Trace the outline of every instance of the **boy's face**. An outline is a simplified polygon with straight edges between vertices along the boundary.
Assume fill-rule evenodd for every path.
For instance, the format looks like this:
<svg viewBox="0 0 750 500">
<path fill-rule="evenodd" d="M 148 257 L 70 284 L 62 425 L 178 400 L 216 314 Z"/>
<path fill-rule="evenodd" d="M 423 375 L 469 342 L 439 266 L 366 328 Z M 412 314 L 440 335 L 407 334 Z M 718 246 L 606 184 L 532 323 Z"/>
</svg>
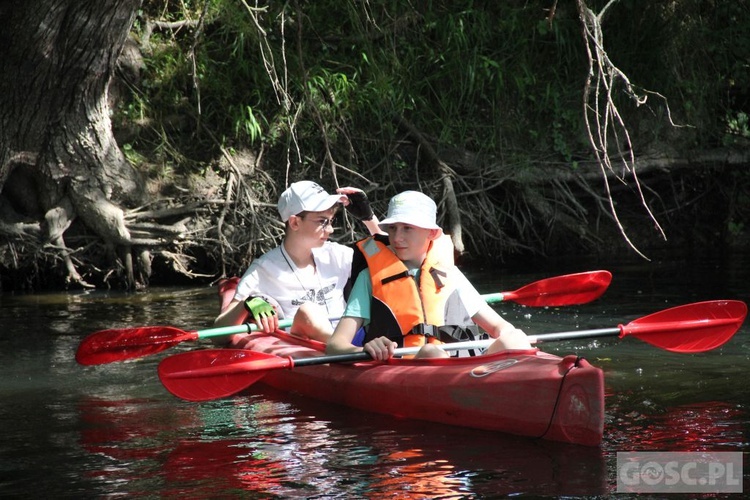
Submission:
<svg viewBox="0 0 750 500">
<path fill-rule="evenodd" d="M 319 212 L 304 212 L 301 214 L 292 216 L 295 220 L 292 227 L 297 231 L 299 236 L 303 237 L 311 243 L 311 247 L 320 247 L 325 243 L 333 232 L 333 220 L 337 212 L 337 208 L 331 208 L 331 209 Z"/>
<path fill-rule="evenodd" d="M 389 238 L 390 246 L 399 259 L 406 263 L 408 267 L 418 267 L 423 261 L 429 248 L 430 243 L 437 235 L 437 230 L 426 229 L 411 225 L 402 223 L 395 223 L 387 226 L 387 231 Z"/>
</svg>

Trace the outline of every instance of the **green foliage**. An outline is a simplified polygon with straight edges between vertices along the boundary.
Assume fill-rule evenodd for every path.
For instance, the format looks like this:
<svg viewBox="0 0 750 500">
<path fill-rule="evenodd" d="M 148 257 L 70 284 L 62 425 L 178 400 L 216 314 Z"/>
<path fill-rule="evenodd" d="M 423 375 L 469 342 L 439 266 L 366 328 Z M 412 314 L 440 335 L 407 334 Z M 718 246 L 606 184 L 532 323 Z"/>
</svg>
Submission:
<svg viewBox="0 0 750 500">
<path fill-rule="evenodd" d="M 744 234 L 745 226 L 743 222 L 729 221 L 728 224 L 728 230 L 730 234 L 734 236 L 738 236 Z"/>
<path fill-rule="evenodd" d="M 239 109 L 234 105 L 230 105 L 229 110 L 229 115 L 236 118 L 234 125 L 234 138 L 239 142 L 249 142 L 251 146 L 262 138 L 262 127 L 256 114 L 251 106 L 244 106 Z"/>
<path fill-rule="evenodd" d="M 750 139 L 750 120 L 748 116 L 744 111 L 731 113 L 727 118 L 727 133 L 724 139 L 725 145 L 731 145 L 735 143 L 737 138 Z"/>
<path fill-rule="evenodd" d="M 393 116 L 404 116 L 440 145 L 494 154 L 525 150 L 526 158 L 543 157 L 571 163 L 590 154 L 583 133 L 581 95 L 587 64 L 575 5 L 555 2 L 554 16 L 548 10 L 554 3 L 449 1 L 401 2 L 390 0 L 250 4 L 239 0 L 179 1 L 147 0 L 134 31 L 142 37 L 149 20 L 202 22 L 178 29 L 155 29 L 150 36 L 144 76 L 132 101 L 119 110 L 126 121 L 151 124 L 155 132 L 141 136 L 133 147 L 154 147 L 163 140 L 179 144 L 186 157 L 206 161 L 219 146 L 257 148 L 262 144 L 280 152 L 299 147 L 299 157 L 322 163 L 328 150 L 343 156 L 360 155 L 378 160 L 390 154 L 397 137 Z M 699 144 L 725 143 L 748 133 L 746 109 L 750 106 L 750 25 L 747 3 L 694 0 L 647 2 L 623 0 L 612 5 L 603 24 L 608 54 L 637 87 L 653 90 L 668 98 L 675 121 L 697 127 L 689 139 Z M 663 101 L 652 97 L 642 109 L 626 101 L 620 104 L 626 119 L 639 125 L 635 141 L 656 139 L 669 129 Z"/>
</svg>

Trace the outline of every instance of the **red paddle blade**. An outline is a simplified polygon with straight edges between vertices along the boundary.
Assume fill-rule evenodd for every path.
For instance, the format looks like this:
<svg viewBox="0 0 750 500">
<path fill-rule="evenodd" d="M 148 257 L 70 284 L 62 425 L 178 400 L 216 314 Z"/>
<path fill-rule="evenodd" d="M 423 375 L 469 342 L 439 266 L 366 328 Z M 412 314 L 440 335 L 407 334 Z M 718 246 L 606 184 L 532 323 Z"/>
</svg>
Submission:
<svg viewBox="0 0 750 500">
<path fill-rule="evenodd" d="M 293 367 L 292 359 L 248 350 L 229 349 L 209 349 L 182 353 L 168 357 L 161 361 L 158 368 L 159 377 L 163 385 L 175 396 L 190 401 L 205 401 L 230 396 L 243 390 L 264 376 L 270 370 Z"/>
<path fill-rule="evenodd" d="M 548 306 L 553 307 L 582 304 L 590 302 L 598 298 L 605 292 L 612 280 L 612 274 L 608 271 L 600 270 L 547 278 L 527 285 L 513 292 L 503 293 L 503 300 L 511 300 L 523 305 L 534 307 L 541 307 Z"/>
<path fill-rule="evenodd" d="M 620 338 L 628 335 L 632 335 L 650 344 L 673 352 L 686 353 L 704 352 L 721 346 L 731 338 L 741 326 L 747 314 L 747 307 L 744 302 L 731 300 L 715 300 L 684 305 L 662 311 L 637 319 L 626 325 L 620 325 Z"/>
<path fill-rule="evenodd" d="M 115 329 L 105 330 L 91 334 L 81 342 L 76 353 L 76 360 L 79 364 L 86 365 L 102 364 L 142 357 L 160 352 L 181 342 L 198 339 L 197 331 L 188 332 L 172 327 L 151 326 L 127 329 Z"/>
</svg>

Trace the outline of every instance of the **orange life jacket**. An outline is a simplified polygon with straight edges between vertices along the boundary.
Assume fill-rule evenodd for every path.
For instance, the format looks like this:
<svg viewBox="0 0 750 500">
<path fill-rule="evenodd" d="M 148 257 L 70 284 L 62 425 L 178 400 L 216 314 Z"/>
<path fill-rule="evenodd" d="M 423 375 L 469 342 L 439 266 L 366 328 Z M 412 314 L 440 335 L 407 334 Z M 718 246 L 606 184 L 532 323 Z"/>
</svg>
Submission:
<svg viewBox="0 0 750 500">
<path fill-rule="evenodd" d="M 376 337 L 385 336 L 404 346 L 421 346 L 426 342 L 440 343 L 436 337 L 430 335 L 437 327 L 445 324 L 445 305 L 454 289 L 449 282 L 452 263 L 452 244 L 449 252 L 445 250 L 446 241 L 437 241 L 444 237 L 450 241 L 447 235 L 432 242 L 418 274 L 419 283 L 410 275 L 406 266 L 384 243 L 371 237 L 356 243 L 367 261 L 372 283 L 371 319 L 364 342 Z"/>
</svg>

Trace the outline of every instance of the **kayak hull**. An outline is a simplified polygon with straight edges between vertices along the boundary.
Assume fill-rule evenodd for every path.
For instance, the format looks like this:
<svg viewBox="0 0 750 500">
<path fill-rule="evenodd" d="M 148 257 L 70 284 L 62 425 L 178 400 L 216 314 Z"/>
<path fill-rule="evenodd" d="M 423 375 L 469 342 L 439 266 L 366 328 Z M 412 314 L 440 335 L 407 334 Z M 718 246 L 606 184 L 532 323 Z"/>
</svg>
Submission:
<svg viewBox="0 0 750 500">
<path fill-rule="evenodd" d="M 560 357 L 533 349 L 518 351 L 507 351 L 491 355 L 432 359 L 392 359 L 387 362 L 369 362 L 316 365 L 267 372 L 262 382 L 272 387 L 328 402 L 402 418 L 415 419 L 597 447 L 602 440 L 604 415 L 604 388 L 602 371 L 575 355 Z M 249 336 L 243 348 L 293 359 L 324 354 L 320 343 L 302 340 L 280 332 L 273 335 L 256 333 Z"/>
</svg>

